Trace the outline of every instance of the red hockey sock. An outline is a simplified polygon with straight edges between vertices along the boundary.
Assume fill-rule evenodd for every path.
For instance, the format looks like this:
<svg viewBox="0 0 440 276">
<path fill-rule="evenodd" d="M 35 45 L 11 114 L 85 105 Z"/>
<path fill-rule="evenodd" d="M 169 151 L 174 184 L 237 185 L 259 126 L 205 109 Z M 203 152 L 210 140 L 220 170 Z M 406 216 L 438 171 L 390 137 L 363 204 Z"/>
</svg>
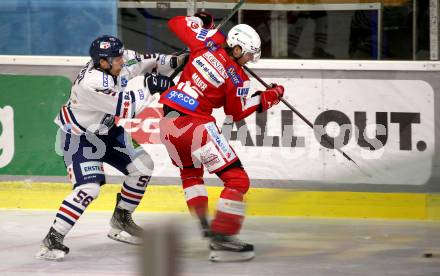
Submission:
<svg viewBox="0 0 440 276">
<path fill-rule="evenodd" d="M 180 170 L 183 188 L 184 189 L 185 197 L 189 210 L 200 218 L 206 218 L 208 210 L 208 195 L 204 184 L 203 177 L 203 168 L 184 168 Z"/>
<path fill-rule="evenodd" d="M 236 235 L 240 231 L 242 223 L 244 218 L 245 212 L 245 205 L 243 201 L 243 194 L 236 190 L 228 188 L 225 188 L 222 192 L 219 200 L 217 206 L 217 210 L 215 218 L 212 222 L 211 227 L 212 232 L 221 234 L 226 235 Z"/>
<path fill-rule="evenodd" d="M 245 204 L 243 201 L 243 197 L 249 187 L 249 179 L 243 168 L 235 167 L 221 173 L 219 176 L 224 182 L 225 187 L 220 196 L 218 203 L 216 216 L 211 225 L 211 230 L 216 233 L 227 235 L 236 235 L 240 231 L 245 213 Z"/>
</svg>

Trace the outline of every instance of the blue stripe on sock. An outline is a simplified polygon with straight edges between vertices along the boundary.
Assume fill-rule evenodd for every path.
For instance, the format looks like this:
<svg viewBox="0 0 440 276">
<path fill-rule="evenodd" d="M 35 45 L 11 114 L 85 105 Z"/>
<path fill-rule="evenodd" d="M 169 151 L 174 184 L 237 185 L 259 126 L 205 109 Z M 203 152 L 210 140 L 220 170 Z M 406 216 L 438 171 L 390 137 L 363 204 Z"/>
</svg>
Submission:
<svg viewBox="0 0 440 276">
<path fill-rule="evenodd" d="M 56 217 L 61 219 L 62 220 L 63 220 L 72 226 L 76 223 L 63 215 L 59 213 L 58 214 L 57 212 Z"/>
<path fill-rule="evenodd" d="M 130 200 L 128 199 L 123 196 L 122 195 L 121 200 L 126 202 L 130 204 L 137 205 L 140 203 L 132 200 Z"/>
<path fill-rule="evenodd" d="M 68 202 L 65 200 L 61 203 L 64 205 L 65 205 L 70 208 L 81 214 L 85 211 L 81 209 Z"/>
<path fill-rule="evenodd" d="M 135 189 L 129 186 L 124 182 L 123 185 L 124 188 L 129 191 L 137 193 L 143 195 L 145 192 L 145 190 L 141 190 Z"/>
</svg>

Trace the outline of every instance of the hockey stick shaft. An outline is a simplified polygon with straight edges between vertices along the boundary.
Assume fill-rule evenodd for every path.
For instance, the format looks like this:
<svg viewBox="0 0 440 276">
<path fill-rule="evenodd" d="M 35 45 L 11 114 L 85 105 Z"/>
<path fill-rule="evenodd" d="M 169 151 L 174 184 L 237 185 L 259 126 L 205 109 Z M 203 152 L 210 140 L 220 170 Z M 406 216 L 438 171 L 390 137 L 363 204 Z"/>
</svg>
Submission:
<svg viewBox="0 0 440 276">
<path fill-rule="evenodd" d="M 303 120 L 307 125 L 313 129 L 314 129 L 314 127 L 312 123 L 305 117 L 295 108 L 286 100 L 283 98 L 279 99 L 293 112 Z M 249 68 L 245 65 L 243 67 L 247 72 L 261 83 L 267 89 L 271 88 L 272 87 L 268 84 Z M 373 177 L 371 175 L 362 170 L 358 164 L 350 157 L 343 151 L 339 148 L 333 148 L 335 149 L 341 153 L 345 158 L 353 163 L 361 172 L 369 177 Z M 321 136 L 327 143 L 334 146 L 332 142 L 326 137 L 328 136 Z"/>
<path fill-rule="evenodd" d="M 241 8 L 245 1 L 246 0 L 239 0 L 239 1 L 225 17 L 223 17 L 221 21 L 216 25 L 215 29 L 219 30 L 237 11 Z M 184 62 L 178 66 L 170 76 L 171 79 L 174 79 L 183 69 L 186 64 L 186 62 Z M 187 50 L 186 48 L 183 52 Z"/>
<path fill-rule="evenodd" d="M 229 21 L 232 16 L 238 12 L 238 11 L 243 5 L 245 1 L 246 0 L 239 0 L 238 2 L 226 16 L 217 24 L 216 29 L 218 29 L 218 30 L 228 21 Z"/>
</svg>

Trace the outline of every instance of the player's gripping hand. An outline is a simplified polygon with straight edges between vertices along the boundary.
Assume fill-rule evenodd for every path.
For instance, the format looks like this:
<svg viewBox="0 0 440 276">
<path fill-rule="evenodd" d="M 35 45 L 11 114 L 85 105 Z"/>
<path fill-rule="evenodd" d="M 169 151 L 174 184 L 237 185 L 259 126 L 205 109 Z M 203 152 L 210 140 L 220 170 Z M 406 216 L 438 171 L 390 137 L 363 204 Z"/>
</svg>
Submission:
<svg viewBox="0 0 440 276">
<path fill-rule="evenodd" d="M 147 73 L 144 76 L 144 87 L 148 88 L 150 94 L 154 94 L 157 93 L 161 94 L 167 90 L 170 87 L 175 85 L 173 81 L 167 76 L 166 76 Z"/>
<path fill-rule="evenodd" d="M 187 51 L 183 51 L 175 54 L 174 53 L 170 60 L 170 67 L 173 69 L 175 69 L 181 65 L 187 63 L 189 58 L 189 52 Z"/>
<path fill-rule="evenodd" d="M 179 67 L 182 64 L 186 64 L 188 62 L 189 56 L 189 52 L 184 52 L 184 53 L 177 56 L 177 63 Z"/>
<path fill-rule="evenodd" d="M 272 87 L 260 93 L 260 100 L 261 98 L 260 107 L 258 111 L 259 112 L 264 112 L 266 111 L 273 106 L 279 103 L 284 94 L 284 87 L 280 85 L 272 84 Z"/>
</svg>

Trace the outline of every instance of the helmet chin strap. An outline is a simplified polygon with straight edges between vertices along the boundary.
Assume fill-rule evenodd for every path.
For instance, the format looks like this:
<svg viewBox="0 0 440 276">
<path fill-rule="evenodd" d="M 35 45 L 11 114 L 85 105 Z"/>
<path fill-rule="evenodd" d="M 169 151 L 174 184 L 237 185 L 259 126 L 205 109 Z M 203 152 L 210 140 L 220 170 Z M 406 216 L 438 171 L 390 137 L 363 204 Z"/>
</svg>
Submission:
<svg viewBox="0 0 440 276">
<path fill-rule="evenodd" d="M 112 67 L 113 58 L 112 57 L 108 57 L 104 59 L 109 63 L 110 67 L 107 69 L 102 68 L 99 64 L 97 67 L 94 67 L 104 72 L 111 76 L 112 76 L 112 79 L 113 77 L 115 84 L 117 80 L 117 76 L 115 76 L 111 73 Z"/>
<path fill-rule="evenodd" d="M 110 66 L 110 68 L 109 69 L 105 69 L 101 67 L 100 63 L 96 64 L 94 64 L 94 67 L 97 68 L 102 69 L 100 70 L 106 71 L 106 72 L 111 70 L 112 68 L 112 59 L 109 57 L 105 58 L 101 58 L 99 59 L 103 59 L 107 61 Z"/>
<path fill-rule="evenodd" d="M 107 73 L 113 77 L 113 78 L 117 78 L 117 76 L 115 76 L 111 73 L 112 67 L 113 57 L 107 57 L 106 59 L 110 67 L 108 67 L 110 68 L 103 70 Z"/>
<path fill-rule="evenodd" d="M 106 70 L 110 71 L 112 69 L 112 65 L 113 59 L 112 57 L 107 57 L 106 59 L 110 66 L 111 67 L 108 69 Z"/>
</svg>

